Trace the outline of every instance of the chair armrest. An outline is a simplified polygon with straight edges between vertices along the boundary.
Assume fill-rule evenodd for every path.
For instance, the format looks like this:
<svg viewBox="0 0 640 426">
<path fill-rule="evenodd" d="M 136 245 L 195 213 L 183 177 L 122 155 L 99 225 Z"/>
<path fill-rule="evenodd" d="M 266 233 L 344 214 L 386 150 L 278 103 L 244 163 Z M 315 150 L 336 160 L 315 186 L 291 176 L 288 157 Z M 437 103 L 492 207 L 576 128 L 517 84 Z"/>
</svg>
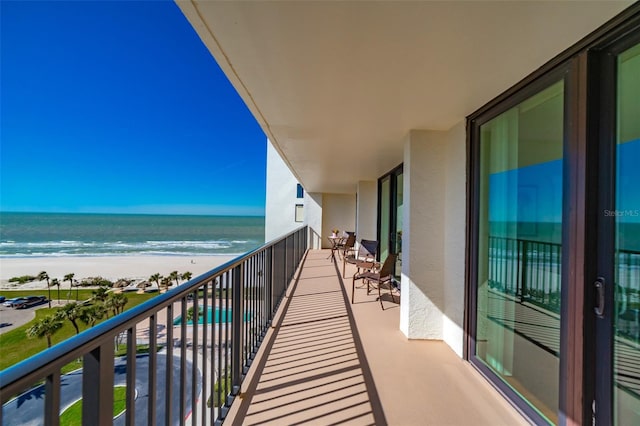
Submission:
<svg viewBox="0 0 640 426">
<path fill-rule="evenodd" d="M 356 267 L 359 269 L 363 269 L 372 271 L 377 270 L 380 266 L 381 265 L 377 262 L 373 261 L 367 261 L 359 260 L 355 262 Z"/>
</svg>

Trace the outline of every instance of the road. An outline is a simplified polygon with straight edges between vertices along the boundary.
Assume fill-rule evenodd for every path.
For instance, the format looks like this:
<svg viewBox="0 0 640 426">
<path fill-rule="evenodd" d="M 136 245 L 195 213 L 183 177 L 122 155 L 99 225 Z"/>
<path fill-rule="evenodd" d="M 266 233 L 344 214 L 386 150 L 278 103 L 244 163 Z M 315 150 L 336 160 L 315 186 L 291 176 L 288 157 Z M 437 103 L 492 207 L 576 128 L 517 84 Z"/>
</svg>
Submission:
<svg viewBox="0 0 640 426">
<path fill-rule="evenodd" d="M 12 426 L 43 425 L 44 397 L 44 386 L 38 386 L 14 399 L 3 406 L 3 425 Z M 137 357 L 136 368 L 136 425 L 146 425 L 148 414 L 148 387 L 149 359 L 148 355 Z M 82 371 L 79 370 L 65 375 L 61 379 L 61 411 L 82 397 Z M 160 373 L 156 375 L 157 390 L 156 395 L 156 415 L 159 423 L 165 419 L 165 383 L 166 357 L 164 353 L 159 353 L 157 359 L 157 366 L 156 371 Z M 124 358 L 116 359 L 114 385 L 122 385 L 126 384 L 126 362 Z M 176 385 L 172 397 L 172 424 L 179 425 L 183 423 L 180 419 L 179 410 L 180 399 L 179 389 Z M 173 357 L 173 383 L 180 383 L 180 357 Z M 186 415 L 190 412 L 191 403 L 190 386 L 186 396 Z M 123 415 L 114 420 L 114 425 L 118 426 L 126 423 Z M 187 359 L 187 378 L 191 377 L 192 363 Z M 201 391 L 201 376 L 199 373 L 196 399 Z"/>
</svg>

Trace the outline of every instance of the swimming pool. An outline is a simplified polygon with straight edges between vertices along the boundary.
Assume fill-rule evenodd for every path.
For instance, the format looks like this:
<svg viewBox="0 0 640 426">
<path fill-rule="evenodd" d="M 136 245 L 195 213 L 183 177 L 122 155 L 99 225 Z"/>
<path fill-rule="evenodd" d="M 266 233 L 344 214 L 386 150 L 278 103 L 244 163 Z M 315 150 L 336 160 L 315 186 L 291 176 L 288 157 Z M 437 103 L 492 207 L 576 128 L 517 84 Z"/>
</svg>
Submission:
<svg viewBox="0 0 640 426">
<path fill-rule="evenodd" d="M 209 324 L 213 323 L 214 320 L 216 324 L 224 323 L 228 323 L 232 321 L 232 310 L 216 307 L 214 312 L 213 307 L 208 307 L 206 317 L 208 325 Z M 198 318 L 198 324 L 204 324 L 205 316 L 203 315 L 204 311 L 201 306 L 200 310 L 200 314 Z M 182 316 L 176 318 L 173 322 L 174 325 L 182 325 Z M 250 313 L 245 312 L 244 317 L 244 322 L 247 322 L 250 318 Z M 193 320 L 189 319 L 187 322 L 188 325 L 193 325 Z"/>
</svg>

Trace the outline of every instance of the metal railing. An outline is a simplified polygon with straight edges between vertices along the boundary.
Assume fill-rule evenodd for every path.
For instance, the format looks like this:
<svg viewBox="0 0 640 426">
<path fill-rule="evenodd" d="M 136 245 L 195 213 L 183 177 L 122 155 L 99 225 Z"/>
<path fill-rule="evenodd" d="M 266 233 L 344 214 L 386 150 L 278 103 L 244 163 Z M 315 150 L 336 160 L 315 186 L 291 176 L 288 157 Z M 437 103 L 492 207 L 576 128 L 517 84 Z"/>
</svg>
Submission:
<svg viewBox="0 0 640 426">
<path fill-rule="evenodd" d="M 223 422 L 291 280 L 307 249 L 308 229 L 304 227 L 235 259 L 30 358 L 0 372 L 0 425 L 16 423 L 16 419 L 10 410 L 13 402 L 20 411 L 20 416 L 33 415 L 34 409 L 22 411 L 26 402 L 36 405 L 37 418 L 19 418 L 18 423 L 58 425 L 60 413 L 70 402 L 82 398 L 82 423 L 106 425 L 114 423 L 114 385 L 126 385 L 126 409 L 117 419 L 117 423 L 132 425 L 143 422 L 149 425 L 202 424 L 219 424 Z M 82 358 L 82 368 L 70 374 L 62 374 L 62 368 Z M 120 339 L 126 340 L 126 356 L 115 358 L 114 353 Z"/>
<path fill-rule="evenodd" d="M 493 288 L 515 297 L 521 302 L 526 302 L 534 304 L 556 313 L 560 312 L 561 269 L 562 249 L 561 244 L 510 238 L 489 236 L 489 285 Z M 617 279 L 617 301 L 620 310 L 637 309 L 640 305 L 640 251 L 620 250 L 615 253 L 615 263 Z"/>
</svg>

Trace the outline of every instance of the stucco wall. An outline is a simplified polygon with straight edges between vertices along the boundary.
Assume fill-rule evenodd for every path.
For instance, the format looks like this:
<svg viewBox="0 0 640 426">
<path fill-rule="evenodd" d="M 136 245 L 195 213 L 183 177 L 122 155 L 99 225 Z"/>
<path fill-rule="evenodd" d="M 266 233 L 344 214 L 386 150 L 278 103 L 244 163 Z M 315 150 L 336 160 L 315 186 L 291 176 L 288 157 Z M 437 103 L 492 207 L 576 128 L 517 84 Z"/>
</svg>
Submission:
<svg viewBox="0 0 640 426">
<path fill-rule="evenodd" d="M 304 204 L 304 199 L 297 199 L 297 186 L 298 182 L 269 140 L 267 140 L 267 163 L 266 186 L 265 221 L 265 241 L 269 241 L 279 237 L 303 225 L 301 222 L 295 222 L 295 204 Z"/>
<path fill-rule="evenodd" d="M 466 150 L 465 126 L 462 121 L 448 131 L 432 131 L 414 130 L 409 133 L 404 146 L 404 187 L 403 238 L 402 295 L 400 325 L 401 331 L 410 339 L 443 339 L 458 355 L 462 356 L 463 340 L 465 260 Z"/>
<path fill-rule="evenodd" d="M 403 250 L 403 258 L 401 284 L 402 294 L 400 325 L 401 331 L 410 339 L 443 339 L 443 313 L 445 309 L 444 290 L 444 242 L 445 212 L 444 208 L 446 179 L 445 175 L 446 141 L 444 132 L 411 130 L 405 143 L 404 158 L 404 175 Z"/>
<path fill-rule="evenodd" d="M 309 244 L 310 248 L 317 249 L 321 248 L 322 244 L 323 228 L 322 220 L 323 216 L 323 193 L 305 193 L 304 204 L 305 202 L 305 222 L 309 227 L 310 240 Z"/>
<path fill-rule="evenodd" d="M 445 305 L 443 321 L 443 339 L 459 356 L 463 357 L 464 333 L 464 308 L 466 227 L 466 141 L 465 122 L 460 122 L 446 133 L 446 158 L 445 162 L 446 184 L 444 211 L 444 251 L 445 255 L 444 274 Z"/>
<path fill-rule="evenodd" d="M 355 194 L 334 194 L 324 193 L 322 200 L 322 245 L 325 249 L 329 247 L 329 241 L 327 238 L 330 234 L 332 229 L 337 229 L 340 231 L 355 231 L 356 215 L 356 198 Z"/>
<path fill-rule="evenodd" d="M 377 181 L 359 181 L 357 187 L 357 205 L 356 232 L 358 241 L 364 239 L 373 240 L 377 239 Z"/>
</svg>

